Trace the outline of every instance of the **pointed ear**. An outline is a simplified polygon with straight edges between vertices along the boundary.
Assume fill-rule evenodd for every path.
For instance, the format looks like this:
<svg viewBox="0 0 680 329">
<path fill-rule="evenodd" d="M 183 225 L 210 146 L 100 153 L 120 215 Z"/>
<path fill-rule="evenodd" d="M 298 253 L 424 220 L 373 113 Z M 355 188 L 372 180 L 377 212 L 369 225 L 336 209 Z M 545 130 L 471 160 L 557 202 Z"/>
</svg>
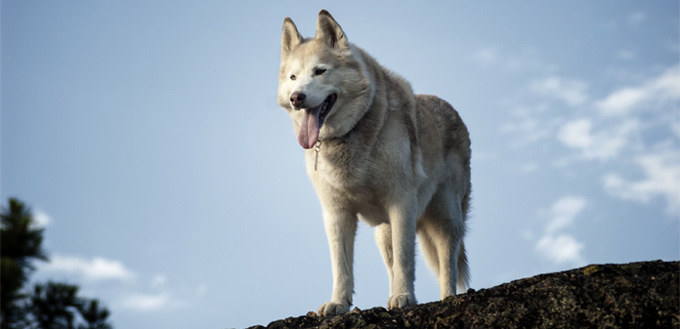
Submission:
<svg viewBox="0 0 680 329">
<path fill-rule="evenodd" d="M 282 31 L 281 48 L 281 55 L 282 59 L 288 56 L 288 55 L 294 47 L 302 43 L 303 39 L 298 31 L 296 26 L 290 18 L 286 17 L 284 20 Z"/>
<path fill-rule="evenodd" d="M 332 48 L 339 49 L 349 49 L 349 43 L 344 32 L 337 22 L 333 18 L 329 12 L 325 10 L 321 10 L 318 16 L 315 38 L 323 41 L 327 45 Z"/>
</svg>

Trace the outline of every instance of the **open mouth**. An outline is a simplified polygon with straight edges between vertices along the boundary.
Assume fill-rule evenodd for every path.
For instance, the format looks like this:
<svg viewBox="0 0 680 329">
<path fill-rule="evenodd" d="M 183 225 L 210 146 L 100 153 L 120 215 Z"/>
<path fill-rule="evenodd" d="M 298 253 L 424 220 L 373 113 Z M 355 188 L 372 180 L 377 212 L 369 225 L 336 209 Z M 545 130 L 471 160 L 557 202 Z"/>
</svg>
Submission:
<svg viewBox="0 0 680 329">
<path fill-rule="evenodd" d="M 321 108 L 319 114 L 319 118 L 320 126 L 324 121 L 326 117 L 331 110 L 337 98 L 337 94 L 330 94 L 324 101 L 321 105 Z"/>
<path fill-rule="evenodd" d="M 299 143 L 303 148 L 308 149 L 312 148 L 316 143 L 318 139 L 320 129 L 323 124 L 325 119 L 332 109 L 334 104 L 337 99 L 337 94 L 331 94 L 319 105 L 313 108 L 303 109 L 304 113 L 301 122 L 298 138 Z"/>
</svg>

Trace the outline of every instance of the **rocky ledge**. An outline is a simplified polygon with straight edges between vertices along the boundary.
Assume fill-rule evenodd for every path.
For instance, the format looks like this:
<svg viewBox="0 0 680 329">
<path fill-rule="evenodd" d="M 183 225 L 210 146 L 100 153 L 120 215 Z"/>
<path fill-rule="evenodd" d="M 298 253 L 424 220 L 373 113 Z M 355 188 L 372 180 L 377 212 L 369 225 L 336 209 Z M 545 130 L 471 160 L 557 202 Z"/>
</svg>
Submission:
<svg viewBox="0 0 680 329">
<path fill-rule="evenodd" d="M 254 326 L 249 329 L 300 328 L 678 328 L 680 324 L 679 280 L 680 262 L 651 261 L 618 265 L 592 265 L 568 271 L 541 275 L 515 281 L 491 288 L 477 291 L 470 289 L 467 293 L 450 297 L 443 301 L 417 305 L 398 310 L 389 311 L 381 307 L 361 311 L 356 308 L 348 314 L 339 316 L 319 317 L 312 311 L 305 316 L 289 318 L 272 322 L 267 326 Z"/>
</svg>

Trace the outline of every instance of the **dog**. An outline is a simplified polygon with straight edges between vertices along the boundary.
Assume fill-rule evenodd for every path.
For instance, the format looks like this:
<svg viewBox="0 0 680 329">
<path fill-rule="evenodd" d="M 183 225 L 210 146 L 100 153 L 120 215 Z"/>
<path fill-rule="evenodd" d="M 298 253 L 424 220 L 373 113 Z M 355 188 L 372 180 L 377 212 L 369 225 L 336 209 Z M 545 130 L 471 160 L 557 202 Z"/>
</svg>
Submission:
<svg viewBox="0 0 680 329">
<path fill-rule="evenodd" d="M 471 190 L 471 153 L 469 133 L 457 111 L 444 100 L 432 95 L 415 95 L 409 83 L 405 79 L 382 66 L 364 50 L 351 43 L 340 26 L 326 9 L 318 14 L 315 38 L 303 38 L 291 18 L 285 17 L 282 30 L 278 101 L 291 117 L 298 142 L 305 151 L 306 168 L 322 206 L 324 225 L 330 249 L 333 278 L 332 298 L 318 308 L 319 315 L 334 315 L 346 313 L 352 304 L 354 289 L 353 269 L 354 243 L 358 219 L 375 228 L 375 238 L 388 271 L 390 290 L 387 306 L 389 310 L 417 304 L 414 292 L 416 234 L 419 239 L 423 255 L 438 279 L 442 299 L 465 290 L 469 280 L 469 267 L 464 245 Z"/>
</svg>

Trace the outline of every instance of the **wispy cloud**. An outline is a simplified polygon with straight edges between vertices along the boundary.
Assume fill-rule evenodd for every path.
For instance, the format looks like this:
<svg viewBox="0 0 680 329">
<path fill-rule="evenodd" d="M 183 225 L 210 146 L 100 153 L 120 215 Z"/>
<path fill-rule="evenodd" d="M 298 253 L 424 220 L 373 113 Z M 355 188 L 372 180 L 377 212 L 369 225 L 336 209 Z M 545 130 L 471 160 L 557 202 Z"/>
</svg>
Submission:
<svg viewBox="0 0 680 329">
<path fill-rule="evenodd" d="M 627 23 L 632 26 L 634 27 L 638 27 L 640 25 L 646 20 L 647 16 L 644 12 L 638 11 L 629 15 L 627 19 Z"/>
<path fill-rule="evenodd" d="M 40 228 L 44 228 L 51 224 L 53 221 L 52 217 L 44 211 L 39 209 L 36 209 L 33 213 L 34 226 Z"/>
<path fill-rule="evenodd" d="M 573 196 L 569 195 L 561 198 L 554 203 L 550 209 L 549 218 L 544 234 L 536 243 L 535 247 L 537 251 L 547 259 L 556 264 L 572 264 L 577 265 L 585 263 L 582 253 L 585 248 L 584 244 L 571 235 L 562 232 L 563 230 L 572 225 L 577 215 L 585 209 L 587 202 L 585 198 L 578 196 Z"/>
<path fill-rule="evenodd" d="M 600 115 L 582 118 L 565 123 L 558 132 L 557 138 L 563 145 L 578 151 L 579 157 L 584 160 L 599 160 L 603 161 L 618 160 L 619 172 L 610 172 L 603 175 L 603 187 L 610 194 L 620 199 L 643 203 L 647 203 L 656 198 L 664 199 L 668 213 L 677 213 L 680 207 L 680 125 L 677 121 L 677 107 L 680 100 L 680 65 L 674 65 L 637 85 L 624 87 L 613 91 L 606 97 L 593 103 Z M 622 175 L 620 171 L 627 167 L 632 167 L 643 174 L 637 178 L 630 178 L 630 174 Z M 653 129 L 654 135 L 667 134 L 666 139 L 660 142 L 656 139 L 644 139 Z M 620 155 L 625 153 L 626 157 L 622 159 Z"/>
<path fill-rule="evenodd" d="M 498 49 L 495 47 L 490 47 L 481 49 L 472 54 L 472 59 L 483 67 L 488 67 L 494 64 L 498 61 Z"/>
<path fill-rule="evenodd" d="M 625 60 L 629 60 L 634 59 L 636 55 L 635 54 L 634 52 L 628 49 L 621 49 L 616 54 L 619 59 Z"/>
<path fill-rule="evenodd" d="M 530 72 L 544 74 L 555 71 L 557 67 L 553 62 L 549 63 L 540 56 L 540 52 L 534 47 L 528 47 L 509 49 L 505 49 L 499 45 L 487 45 L 470 51 L 469 59 L 474 63 L 485 69 L 493 68 L 499 72 L 508 73 Z"/>
<path fill-rule="evenodd" d="M 639 85 L 626 87 L 614 91 L 603 99 L 595 103 L 596 108 L 604 115 L 626 115 L 637 109 L 648 109 L 662 106 L 666 109 L 669 104 L 676 104 L 680 99 L 680 66 L 675 66 L 666 70 L 659 75 Z"/>
<path fill-rule="evenodd" d="M 500 132 L 507 134 L 511 134 L 515 136 L 513 143 L 516 146 L 526 146 L 546 139 L 550 137 L 554 128 L 554 124 L 542 120 L 542 117 L 548 109 L 546 104 L 535 106 L 521 106 L 514 108 L 511 112 L 511 119 L 500 127 Z"/>
<path fill-rule="evenodd" d="M 171 299 L 170 295 L 166 293 L 154 294 L 143 294 L 135 293 L 125 298 L 120 304 L 120 308 L 121 308 L 138 312 L 153 312 L 162 310 L 167 308 L 171 303 Z"/>
<path fill-rule="evenodd" d="M 134 273 L 128 269 L 119 261 L 111 260 L 101 257 L 96 257 L 90 260 L 74 256 L 52 255 L 48 263 L 40 266 L 40 271 L 53 272 L 59 272 L 81 276 L 85 279 L 94 281 L 107 280 L 127 280 L 134 277 Z"/>
<path fill-rule="evenodd" d="M 680 139 L 680 122 L 673 122 L 669 125 L 671 125 L 671 130 L 678 139 Z"/>
<path fill-rule="evenodd" d="M 597 131 L 593 128 L 593 120 L 586 118 L 583 118 L 568 122 L 561 127 L 557 134 L 558 140 L 566 146 L 580 151 L 580 156 L 585 159 L 592 159 L 607 160 L 616 157 L 623 148 L 628 145 L 635 135 L 639 133 L 640 125 L 636 119 L 626 119 L 613 128 L 606 129 L 601 129 Z"/>
<path fill-rule="evenodd" d="M 519 170 L 521 173 L 528 174 L 538 171 L 540 168 L 540 166 L 535 162 L 529 162 L 521 166 L 520 170 Z"/>
<path fill-rule="evenodd" d="M 192 288 L 182 287 L 178 288 L 169 286 L 167 274 L 161 273 L 151 276 L 143 280 L 132 280 L 142 275 L 138 275 L 126 267 L 122 262 L 101 257 L 95 257 L 90 259 L 74 256 L 57 255 L 50 256 L 50 262 L 39 265 L 38 271 L 46 275 L 64 274 L 82 279 L 87 287 L 94 290 L 113 281 L 120 281 L 122 290 L 108 297 L 113 300 L 112 307 L 118 310 L 146 313 L 171 311 L 190 306 L 204 296 L 207 290 L 207 286 L 202 284 Z"/>
<path fill-rule="evenodd" d="M 141 313 L 160 312 L 171 311 L 187 307 L 195 303 L 204 296 L 207 291 L 207 287 L 204 283 L 194 288 L 180 290 L 179 292 L 169 292 L 171 290 L 163 289 L 155 293 L 131 293 L 126 295 L 113 305 L 123 310 Z M 158 288 L 165 285 L 164 282 L 159 286 L 157 281 L 166 281 L 168 279 L 163 275 L 154 277 L 151 284 L 152 288 Z"/>
<path fill-rule="evenodd" d="M 565 234 L 561 234 L 556 236 L 551 235 L 547 235 L 541 238 L 536 245 L 537 250 L 556 264 L 584 264 L 585 262 L 582 253 L 585 247 L 584 244 L 578 241 L 572 236 Z"/>
<path fill-rule="evenodd" d="M 568 79 L 556 76 L 552 76 L 541 80 L 535 81 L 529 86 L 531 90 L 536 93 L 563 101 L 571 106 L 576 106 L 585 103 L 588 99 L 587 91 L 588 87 L 586 83 L 578 80 Z"/>
<path fill-rule="evenodd" d="M 516 144 L 520 146 L 524 146 L 546 138 L 550 136 L 549 131 L 543 127 L 540 120 L 535 118 L 526 117 L 513 122 L 505 123 L 501 128 L 501 132 L 506 133 L 512 133 L 521 136 L 516 139 Z"/>
<path fill-rule="evenodd" d="M 155 287 L 154 288 L 163 286 L 167 283 L 168 279 L 166 275 L 162 274 L 158 274 L 154 276 L 151 281 L 151 287 Z"/>
<path fill-rule="evenodd" d="M 680 154 L 676 147 L 670 146 L 666 149 L 659 152 L 640 155 L 635 158 L 635 162 L 639 165 L 643 172 L 643 178 L 636 180 L 626 179 L 615 173 L 609 173 L 604 176 L 604 187 L 611 194 L 622 199 L 646 203 L 655 198 L 660 197 L 666 200 L 667 212 L 676 214 L 680 208 Z"/>
<path fill-rule="evenodd" d="M 575 196 L 565 196 L 554 203 L 551 209 L 551 217 L 546 229 L 546 233 L 552 234 L 569 226 L 573 223 L 574 219 L 586 206 L 586 201 L 584 198 Z"/>
<path fill-rule="evenodd" d="M 591 98 L 587 84 L 577 79 L 569 79 L 555 75 L 542 79 L 534 80 L 528 87 L 534 94 L 546 98 L 559 100 L 571 107 L 577 107 L 581 110 L 591 108 L 597 110 L 588 112 L 580 111 L 582 117 L 567 119 L 554 115 L 555 111 L 548 111 L 549 105 L 545 104 L 540 106 L 514 105 L 515 109 L 510 112 L 510 120 L 502 124 L 500 132 L 514 134 L 514 146 L 527 146 L 550 137 L 556 137 L 559 142 L 576 151 L 582 160 L 614 160 L 625 150 L 643 150 L 642 135 L 649 129 L 668 124 L 676 131 L 674 112 L 680 99 L 680 65 L 674 65 L 639 83 L 613 89 L 601 98 Z M 643 115 L 649 111 L 655 111 L 655 116 Z"/>
</svg>

